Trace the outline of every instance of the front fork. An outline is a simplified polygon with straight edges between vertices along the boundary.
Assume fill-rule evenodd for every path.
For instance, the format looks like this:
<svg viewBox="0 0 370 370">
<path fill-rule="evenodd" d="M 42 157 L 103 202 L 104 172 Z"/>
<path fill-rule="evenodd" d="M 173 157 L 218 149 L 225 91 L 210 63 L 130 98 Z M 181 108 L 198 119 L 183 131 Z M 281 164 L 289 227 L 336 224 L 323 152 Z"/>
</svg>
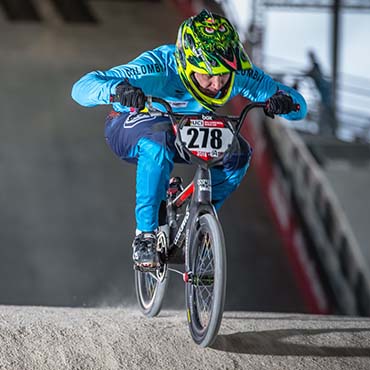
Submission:
<svg viewBox="0 0 370 370">
<path fill-rule="evenodd" d="M 212 214 L 217 217 L 215 209 L 212 203 L 212 188 L 211 173 L 209 168 L 198 167 L 193 180 L 194 186 L 194 190 L 192 198 L 189 205 L 189 218 L 186 227 L 185 234 L 186 232 L 185 243 L 185 273 L 184 280 L 187 282 L 191 282 L 192 273 L 191 268 L 192 261 L 190 261 L 191 249 L 194 243 L 194 240 L 197 234 L 198 221 L 200 216 L 207 213 Z"/>
<path fill-rule="evenodd" d="M 199 205 L 210 205 L 212 200 L 212 189 L 211 174 L 209 168 L 204 168 L 198 167 L 194 177 L 194 190 L 193 197 L 192 201 Z"/>
</svg>

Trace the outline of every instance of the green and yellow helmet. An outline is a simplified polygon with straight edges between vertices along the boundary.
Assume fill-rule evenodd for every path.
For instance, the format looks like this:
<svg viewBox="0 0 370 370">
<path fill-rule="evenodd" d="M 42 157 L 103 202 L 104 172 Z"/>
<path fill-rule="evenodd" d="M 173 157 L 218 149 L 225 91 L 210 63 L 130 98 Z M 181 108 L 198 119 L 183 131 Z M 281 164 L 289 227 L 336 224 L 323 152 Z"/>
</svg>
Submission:
<svg viewBox="0 0 370 370">
<path fill-rule="evenodd" d="M 178 70 L 181 79 L 187 89 L 198 102 L 208 110 L 213 110 L 225 104 L 230 96 L 235 77 L 234 71 L 252 69 L 252 64 L 241 43 L 238 34 L 230 22 L 226 18 L 203 9 L 201 13 L 184 21 L 179 28 L 175 56 Z M 216 75 L 228 73 L 231 73 L 230 79 L 220 92 L 217 97 L 211 97 L 201 92 L 197 83 L 194 77 L 194 72 L 202 74 Z"/>
</svg>

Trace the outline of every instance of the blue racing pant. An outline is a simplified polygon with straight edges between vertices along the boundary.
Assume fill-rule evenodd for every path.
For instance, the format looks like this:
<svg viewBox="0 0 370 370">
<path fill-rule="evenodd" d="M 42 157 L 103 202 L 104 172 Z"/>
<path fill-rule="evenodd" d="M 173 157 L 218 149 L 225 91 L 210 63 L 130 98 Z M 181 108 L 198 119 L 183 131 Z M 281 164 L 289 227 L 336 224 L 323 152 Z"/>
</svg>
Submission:
<svg viewBox="0 0 370 370">
<path fill-rule="evenodd" d="M 158 214 L 161 201 L 166 199 L 166 193 L 174 163 L 184 163 L 177 153 L 174 144 L 174 135 L 170 130 L 158 129 L 168 124 L 168 119 L 164 117 L 153 117 L 147 114 L 135 113 L 121 113 L 112 112 L 107 118 L 105 128 L 105 137 L 109 146 L 116 155 L 126 161 L 137 164 L 136 179 L 136 206 L 135 210 L 137 229 L 141 231 L 154 231 L 158 226 Z M 237 188 L 245 174 L 249 165 L 251 154 L 251 149 L 249 145 L 243 138 L 239 136 L 240 151 L 225 156 L 222 166 L 211 167 L 212 185 L 212 197 L 215 205 L 218 209 L 227 197 Z"/>
</svg>

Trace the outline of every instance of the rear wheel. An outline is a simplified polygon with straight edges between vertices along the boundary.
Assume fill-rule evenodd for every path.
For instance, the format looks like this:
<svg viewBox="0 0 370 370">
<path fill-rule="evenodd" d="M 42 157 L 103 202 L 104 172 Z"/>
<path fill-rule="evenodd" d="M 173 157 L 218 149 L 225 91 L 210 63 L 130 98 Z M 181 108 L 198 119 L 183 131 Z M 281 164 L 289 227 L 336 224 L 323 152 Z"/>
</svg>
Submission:
<svg viewBox="0 0 370 370">
<path fill-rule="evenodd" d="M 148 317 L 153 317 L 158 315 L 161 309 L 167 285 L 168 281 L 168 276 L 167 271 L 165 272 L 153 271 L 155 272 L 144 272 L 135 270 L 135 284 L 137 300 L 140 308 L 144 315 Z"/>
<path fill-rule="evenodd" d="M 190 239 L 191 240 L 189 261 L 191 270 L 188 283 L 186 285 L 186 298 L 188 322 L 190 331 L 193 339 L 196 343 L 204 347 L 210 346 L 216 338 L 221 323 L 224 306 L 226 289 L 226 259 L 225 244 L 222 229 L 217 219 L 212 214 L 205 214 L 200 217 Z"/>
<path fill-rule="evenodd" d="M 135 270 L 135 286 L 137 301 L 143 314 L 148 317 L 153 317 L 158 315 L 161 309 L 167 286 L 169 276 L 167 266 L 164 262 L 158 270 L 146 271 Z M 158 248 L 166 251 L 166 236 L 162 231 L 157 235 L 158 239 Z"/>
</svg>

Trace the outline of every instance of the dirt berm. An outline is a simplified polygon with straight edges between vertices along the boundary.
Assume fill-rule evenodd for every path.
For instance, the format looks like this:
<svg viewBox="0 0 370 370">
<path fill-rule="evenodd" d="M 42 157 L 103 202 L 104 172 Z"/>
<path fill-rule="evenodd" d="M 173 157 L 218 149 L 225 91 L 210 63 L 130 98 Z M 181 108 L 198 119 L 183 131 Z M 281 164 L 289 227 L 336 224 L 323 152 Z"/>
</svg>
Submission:
<svg viewBox="0 0 370 370">
<path fill-rule="evenodd" d="M 212 348 L 202 349 L 193 343 L 188 332 L 184 312 L 172 311 L 165 311 L 156 319 L 146 319 L 136 309 L 122 308 L 66 308 L 11 306 L 0 306 L 0 369 L 32 370 L 61 369 L 79 369 L 83 370 L 98 369 L 110 370 L 123 369 L 273 369 L 281 370 L 286 369 L 370 369 L 370 319 L 286 314 L 225 312 L 220 334 Z"/>
</svg>

